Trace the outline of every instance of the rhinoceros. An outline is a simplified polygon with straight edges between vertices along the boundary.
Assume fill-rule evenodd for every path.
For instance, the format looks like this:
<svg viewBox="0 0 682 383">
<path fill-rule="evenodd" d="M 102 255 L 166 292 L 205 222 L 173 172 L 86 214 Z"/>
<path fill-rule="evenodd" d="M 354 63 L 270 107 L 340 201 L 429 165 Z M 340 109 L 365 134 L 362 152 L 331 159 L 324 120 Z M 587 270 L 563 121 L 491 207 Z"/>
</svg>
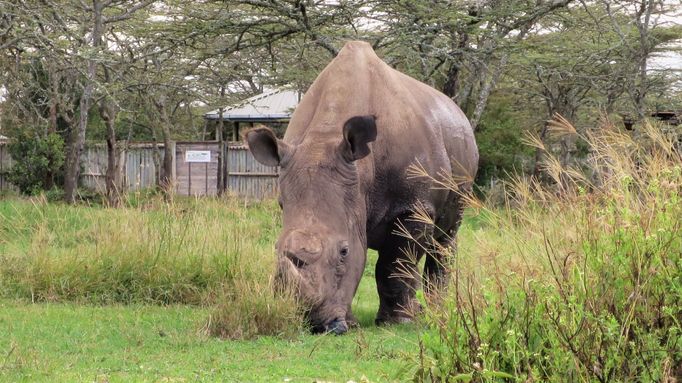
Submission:
<svg viewBox="0 0 682 383">
<path fill-rule="evenodd" d="M 424 284 L 442 285 L 446 271 L 438 252 L 424 252 L 428 237 L 444 246 L 450 246 L 461 220 L 462 210 L 461 192 L 469 190 L 478 165 L 478 151 L 470 123 L 457 105 L 442 93 L 392 68 L 379 58 L 368 43 L 353 41 L 347 43 L 310 86 L 294 112 L 283 138 L 279 140 L 268 127 L 255 128 L 246 134 L 246 141 L 255 159 L 265 165 L 279 166 L 279 200 L 283 216 L 283 228 L 276 244 L 278 276 L 296 284 L 299 297 L 308 304 L 307 318 L 314 332 L 344 333 L 357 322 L 351 312 L 351 304 L 365 267 L 368 247 L 379 251 L 375 274 L 380 303 L 376 319 L 377 324 L 410 321 L 419 305 L 414 292 L 422 282 L 416 273 L 416 261 L 426 253 L 423 275 Z M 437 175 L 460 179 L 460 193 L 437 186 Z M 435 225 L 411 219 L 415 206 L 431 217 Z M 409 174 L 412 164 L 433 177 L 420 177 Z M 400 233 L 399 229 L 414 235 L 412 239 Z"/>
</svg>

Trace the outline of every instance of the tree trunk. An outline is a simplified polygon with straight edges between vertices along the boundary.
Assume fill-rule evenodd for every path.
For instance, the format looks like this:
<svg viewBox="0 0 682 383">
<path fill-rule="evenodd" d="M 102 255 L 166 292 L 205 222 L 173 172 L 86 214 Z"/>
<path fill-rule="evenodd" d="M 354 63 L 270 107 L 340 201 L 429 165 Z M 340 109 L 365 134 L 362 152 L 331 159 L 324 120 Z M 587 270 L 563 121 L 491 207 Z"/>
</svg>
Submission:
<svg viewBox="0 0 682 383">
<path fill-rule="evenodd" d="M 173 169 L 174 147 L 171 138 L 171 122 L 168 114 L 165 96 L 161 95 L 156 99 L 154 99 L 154 104 L 158 112 L 160 121 L 160 130 L 162 133 L 164 145 L 164 154 L 162 170 L 159 181 L 159 185 L 164 194 L 167 198 L 172 195 L 174 179 L 173 178 Z"/>
<path fill-rule="evenodd" d="M 88 112 L 93 91 L 93 86 L 91 82 L 87 80 L 84 91 L 79 103 L 80 116 L 77 128 L 72 129 L 69 142 L 69 149 L 65 163 L 65 176 L 64 185 L 65 201 L 71 204 L 75 202 L 76 193 L 78 185 L 78 181 L 80 173 L 80 157 L 83 150 L 88 117 Z M 88 73 L 90 73 L 90 65 L 88 65 Z"/>
<path fill-rule="evenodd" d="M 107 144 L 107 168 L 105 181 L 107 202 L 109 206 L 114 207 L 120 206 L 121 180 L 122 179 L 121 168 L 119 159 L 121 154 L 121 150 L 116 139 L 115 124 L 117 112 L 116 107 L 111 99 L 105 98 L 100 102 L 99 108 L 101 117 L 105 123 L 107 132 L 106 140 Z"/>
<path fill-rule="evenodd" d="M 87 59 L 87 69 L 83 93 L 80 99 L 79 106 L 79 110 L 80 116 L 77 129 L 72 130 L 69 142 L 69 149 L 65 166 L 65 178 L 64 185 L 65 201 L 70 204 L 75 202 L 76 194 L 80 172 L 80 158 L 84 145 L 90 106 L 94 91 L 94 85 L 96 73 L 96 61 L 92 58 Z M 95 50 L 101 45 L 101 38 L 103 25 L 102 14 L 102 5 L 99 0 L 93 0 L 92 14 L 93 16 L 93 26 L 90 41 Z"/>
<path fill-rule="evenodd" d="M 56 77 L 55 79 L 51 69 L 49 74 L 51 83 L 50 97 L 49 116 L 49 123 L 47 133 L 49 134 L 57 132 L 58 108 L 58 85 Z"/>
<path fill-rule="evenodd" d="M 221 86 L 220 92 L 221 98 L 221 106 L 218 110 L 218 120 L 217 133 L 218 137 L 216 137 L 219 143 L 219 153 L 221 153 L 218 164 L 218 193 L 220 196 L 224 192 L 225 186 L 225 181 L 223 176 L 223 172 L 226 162 L 224 156 L 225 156 L 224 145 L 224 127 L 223 114 L 224 110 L 222 107 L 222 103 L 224 99 L 225 95 L 225 87 Z"/>
<path fill-rule="evenodd" d="M 534 160 L 534 164 L 533 177 L 538 180 L 541 172 L 542 149 L 536 147 L 535 153 Z M 549 120 L 544 122 L 544 124 L 539 137 L 540 141 L 544 143 L 547 133 L 549 125 Z"/>
<path fill-rule="evenodd" d="M 459 77 L 459 63 L 453 62 L 448 69 L 447 78 L 443 86 L 442 91 L 445 95 L 453 99 L 456 97 L 459 85 L 458 81 Z"/>
<path fill-rule="evenodd" d="M 495 87 L 503 68 L 505 67 L 508 59 L 508 55 L 504 55 L 500 60 L 490 76 L 486 78 L 479 93 L 478 100 L 472 117 L 470 120 L 473 130 L 476 131 L 479 123 L 488 101 L 490 94 Z"/>
</svg>

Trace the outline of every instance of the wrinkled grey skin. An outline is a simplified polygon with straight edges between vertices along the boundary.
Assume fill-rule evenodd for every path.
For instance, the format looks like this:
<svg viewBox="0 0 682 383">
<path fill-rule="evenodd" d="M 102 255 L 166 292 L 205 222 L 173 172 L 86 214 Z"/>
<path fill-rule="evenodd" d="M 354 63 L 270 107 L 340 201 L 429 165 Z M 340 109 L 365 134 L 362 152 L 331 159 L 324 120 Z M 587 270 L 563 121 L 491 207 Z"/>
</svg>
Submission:
<svg viewBox="0 0 682 383">
<path fill-rule="evenodd" d="M 420 284 L 414 260 L 404 254 L 409 247 L 420 259 L 431 237 L 445 246 L 454 237 L 461 218 L 460 196 L 456 193 L 435 187 L 428 177 L 408 177 L 408 166 L 417 163 L 436 179 L 444 175 L 473 180 L 478 165 L 478 151 L 469 122 L 454 102 L 436 90 L 391 68 L 376 56 L 370 45 L 363 42 L 349 42 L 318 77 L 303 98 L 292 117 L 284 138 L 279 141 L 268 128 L 258 128 L 248 132 L 246 138 L 253 156 L 261 163 L 280 166 L 280 201 L 283 211 L 283 230 L 277 242 L 278 274 L 281 279 L 298 286 L 299 295 L 311 306 L 307 317 L 314 331 L 329 331 L 340 334 L 356 323 L 351 312 L 351 303 L 364 269 L 368 247 L 379 251 L 376 274 L 380 304 L 376 323 L 408 322 L 418 308 L 414 291 Z M 424 281 L 427 286 L 439 286 L 444 282 L 445 270 L 437 256 L 427 255 L 424 270 Z M 408 219 L 415 204 L 420 204 L 434 220 L 438 229 Z M 423 243 L 416 244 L 395 233 L 400 224 Z M 460 190 L 469 191 L 471 182 L 461 182 Z"/>
</svg>

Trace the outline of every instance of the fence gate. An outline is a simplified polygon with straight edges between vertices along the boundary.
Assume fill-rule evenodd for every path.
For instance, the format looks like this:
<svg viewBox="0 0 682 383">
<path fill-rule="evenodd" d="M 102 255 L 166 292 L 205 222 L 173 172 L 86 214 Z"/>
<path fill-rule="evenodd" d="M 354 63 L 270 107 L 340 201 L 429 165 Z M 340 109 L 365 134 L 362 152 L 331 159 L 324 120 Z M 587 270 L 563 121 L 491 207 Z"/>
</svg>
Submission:
<svg viewBox="0 0 682 383">
<path fill-rule="evenodd" d="M 219 190 L 218 177 L 220 158 L 220 144 L 217 142 L 176 142 L 176 175 L 175 180 L 176 190 L 176 194 L 180 195 L 195 196 L 207 196 L 217 195 Z"/>
</svg>

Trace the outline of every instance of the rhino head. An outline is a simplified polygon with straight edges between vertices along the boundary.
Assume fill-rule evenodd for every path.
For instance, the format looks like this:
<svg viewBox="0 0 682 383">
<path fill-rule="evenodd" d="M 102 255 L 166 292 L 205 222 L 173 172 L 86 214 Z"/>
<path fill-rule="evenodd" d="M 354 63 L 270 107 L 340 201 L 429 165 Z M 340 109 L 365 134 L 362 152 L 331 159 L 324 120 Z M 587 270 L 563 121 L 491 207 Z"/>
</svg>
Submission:
<svg viewBox="0 0 682 383">
<path fill-rule="evenodd" d="M 278 280 L 295 287 L 300 299 L 308 307 L 307 318 L 313 332 L 332 332 L 339 334 L 346 332 L 352 319 L 350 307 L 365 265 L 367 248 L 366 229 L 367 214 L 365 196 L 362 192 L 356 162 L 370 154 L 369 143 L 375 140 L 377 131 L 374 116 L 357 116 L 349 119 L 341 127 L 324 130 L 339 133 L 309 136 L 296 145 L 291 145 L 277 138 L 269 128 L 257 128 L 248 132 L 246 138 L 251 152 L 258 161 L 268 166 L 280 166 L 279 184 L 280 190 L 279 202 L 283 212 L 283 229 L 276 243 Z"/>
</svg>

